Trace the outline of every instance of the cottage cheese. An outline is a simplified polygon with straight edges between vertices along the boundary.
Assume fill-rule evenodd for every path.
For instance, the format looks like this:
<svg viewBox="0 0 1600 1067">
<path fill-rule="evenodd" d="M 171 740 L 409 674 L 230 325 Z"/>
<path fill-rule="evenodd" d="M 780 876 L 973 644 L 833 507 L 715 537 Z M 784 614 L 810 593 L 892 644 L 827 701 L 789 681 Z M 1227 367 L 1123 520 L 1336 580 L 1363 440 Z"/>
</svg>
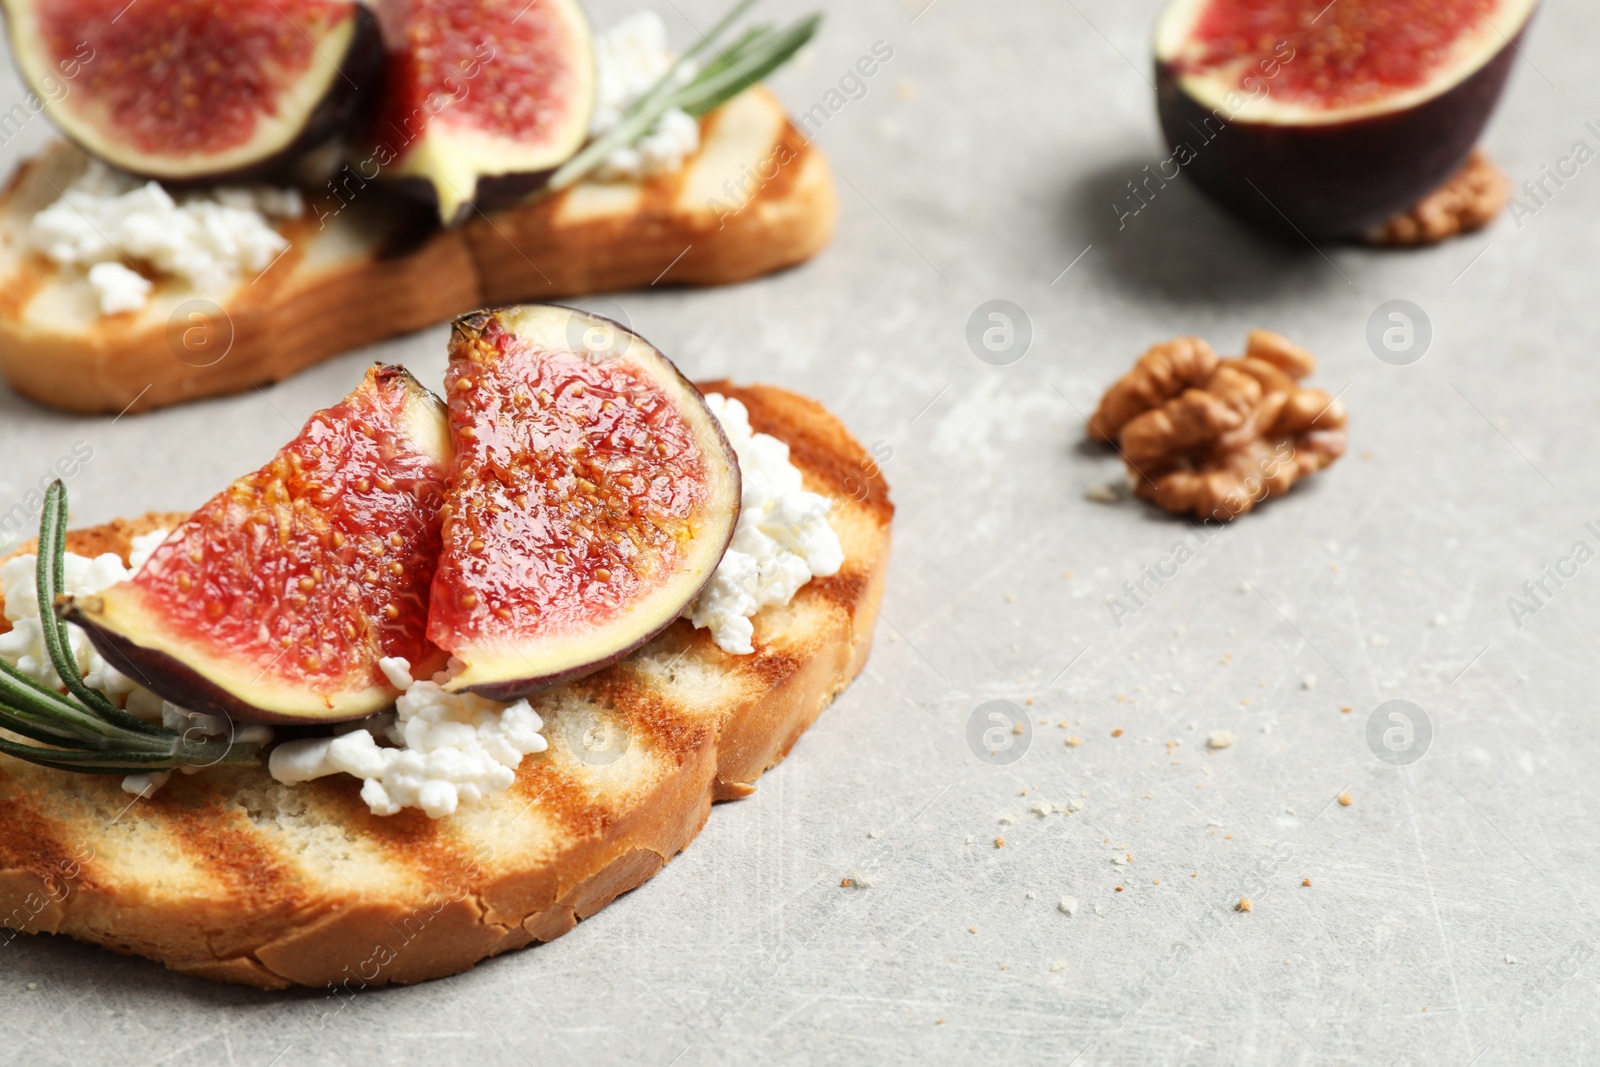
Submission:
<svg viewBox="0 0 1600 1067">
<path fill-rule="evenodd" d="M 596 38 L 597 89 L 596 104 L 589 132 L 596 137 L 615 126 L 629 107 L 646 94 L 676 61 L 667 44 L 666 26 L 655 12 L 638 12 Z M 674 172 L 700 148 L 699 121 L 679 109 L 670 109 L 636 143 L 613 150 L 593 173 L 598 180 L 631 180 Z M 695 74 L 694 64 L 686 64 L 679 74 L 680 83 L 690 80 Z"/>
<path fill-rule="evenodd" d="M 84 268 L 105 315 L 143 308 L 151 290 L 150 279 L 124 262 L 133 261 L 143 271 L 182 278 L 198 291 L 220 292 L 266 269 L 288 246 L 288 241 L 274 229 L 274 220 L 298 218 L 305 210 L 299 191 L 261 186 L 216 188 L 173 196 L 156 181 L 144 181 L 91 160 L 81 176 L 54 202 L 35 215 L 28 230 L 31 245 L 60 266 Z"/>
<path fill-rule="evenodd" d="M 407 660 L 397 658 L 380 661 L 392 684 L 402 690 L 394 714 L 379 715 L 357 724 L 338 736 L 287 742 L 274 749 L 268 764 L 273 778 L 290 785 L 339 772 L 364 779 L 360 797 L 376 815 L 391 815 L 407 807 L 421 808 L 432 819 L 455 813 L 460 802 L 478 800 L 511 787 L 523 756 L 546 750 L 542 719 L 525 699 L 506 706 L 477 696 L 445 692 L 441 685 L 450 675 L 438 674 L 433 681 L 414 681 Z M 379 747 L 379 738 L 397 747 Z"/>
<path fill-rule="evenodd" d="M 836 574 L 844 561 L 842 547 L 828 520 L 830 505 L 826 498 L 803 490 L 801 473 L 789 460 L 789 447 L 777 438 L 752 431 L 745 406 L 737 400 L 710 393 L 705 400 L 721 424 L 739 460 L 742 483 L 741 512 L 732 543 L 708 586 L 684 613 L 697 628 L 708 628 L 719 647 L 732 654 L 752 654 L 753 625 L 750 620 L 764 605 L 785 605 L 810 578 Z"/>
<path fill-rule="evenodd" d="M 235 726 L 229 719 L 187 711 L 169 703 L 135 683 L 106 663 L 79 627 L 67 627 L 70 651 L 86 683 L 116 701 L 120 698 L 126 711 L 151 721 L 158 721 L 182 735 L 223 738 L 233 742 L 267 744 L 274 735 L 269 727 L 255 725 Z M 45 648 L 37 592 L 36 555 L 17 556 L 0 566 L 0 591 L 11 630 L 0 636 L 0 657 L 26 675 L 54 689 L 63 687 Z M 128 568 L 115 553 L 91 558 L 65 553 L 63 582 L 66 593 L 80 597 L 98 593 L 135 573 L 166 538 L 169 531 L 159 529 L 132 539 Z M 122 783 L 123 791 L 147 797 L 166 783 L 171 771 L 127 776 Z"/>
<path fill-rule="evenodd" d="M 0 656 L 25 675 L 55 689 L 63 686 L 45 649 L 37 590 L 37 560 L 34 554 L 16 556 L 0 566 L 0 593 L 4 598 L 5 615 L 13 629 L 0 636 Z M 91 595 L 127 578 L 130 573 L 118 556 L 108 553 L 91 559 L 67 552 L 63 572 L 65 592 L 72 595 Z M 111 667 L 94 649 L 86 634 L 76 626 L 68 627 L 70 652 L 87 684 L 114 698 L 126 696 L 136 688 L 135 683 Z"/>
</svg>

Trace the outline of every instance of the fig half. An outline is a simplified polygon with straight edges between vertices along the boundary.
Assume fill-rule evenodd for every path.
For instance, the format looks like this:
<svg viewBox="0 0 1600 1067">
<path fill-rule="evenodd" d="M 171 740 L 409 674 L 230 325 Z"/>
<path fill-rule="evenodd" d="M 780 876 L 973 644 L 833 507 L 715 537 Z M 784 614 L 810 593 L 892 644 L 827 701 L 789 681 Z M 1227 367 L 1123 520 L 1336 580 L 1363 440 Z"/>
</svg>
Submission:
<svg viewBox="0 0 1600 1067">
<path fill-rule="evenodd" d="M 740 508 L 741 483 L 737 458 L 702 396 L 658 350 L 620 325 L 581 311 L 544 304 L 479 311 L 454 322 L 446 384 L 455 454 L 443 524 L 443 551 L 433 587 L 427 636 L 459 661 L 460 671 L 445 688 L 510 701 L 593 672 L 627 655 L 673 622 L 709 581 L 732 539 Z"/>
<path fill-rule="evenodd" d="M 577 0 L 381 0 L 376 10 L 390 57 L 382 105 L 370 137 L 372 162 L 386 174 L 435 202 L 444 224 L 460 223 L 483 193 L 493 189 L 501 198 L 529 191 L 577 151 L 586 138 L 597 89 L 591 26 Z"/>
<path fill-rule="evenodd" d="M 1276 0 L 1172 0 L 1159 21 L 1155 48 L 1159 114 L 1173 155 L 1161 177 L 1187 173 L 1206 193 L 1242 217 L 1272 229 L 1315 237 L 1355 237 L 1419 202 L 1461 168 L 1503 91 L 1521 37 L 1537 6 L 1537 0 Z"/>
<path fill-rule="evenodd" d="M 382 44 L 372 12 L 355 0 L 136 0 L 1 0 L 18 69 L 57 126 L 90 153 L 122 170 L 176 184 L 245 179 L 278 170 L 331 139 L 354 119 L 365 91 L 378 88 L 383 61 Z"/>
<path fill-rule="evenodd" d="M 165 699 L 188 709 L 265 722 L 341 721 L 369 716 L 391 705 L 397 693 L 378 666 L 383 657 L 405 657 L 420 678 L 444 665 L 444 656 L 425 639 L 429 592 L 440 547 L 440 512 L 451 454 L 444 405 L 402 369 L 378 365 L 344 402 L 311 416 L 301 433 L 260 470 L 237 480 L 176 529 L 133 577 L 96 595 L 64 602 L 64 616 L 82 627 L 109 662 Z"/>
</svg>

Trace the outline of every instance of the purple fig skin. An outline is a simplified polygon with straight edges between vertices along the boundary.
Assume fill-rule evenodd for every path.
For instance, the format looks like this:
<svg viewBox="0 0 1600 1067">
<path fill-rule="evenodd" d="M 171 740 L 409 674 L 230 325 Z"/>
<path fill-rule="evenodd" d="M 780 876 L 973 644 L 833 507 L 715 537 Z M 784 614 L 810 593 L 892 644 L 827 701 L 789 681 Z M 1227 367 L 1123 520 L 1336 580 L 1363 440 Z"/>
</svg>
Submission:
<svg viewBox="0 0 1600 1067">
<path fill-rule="evenodd" d="M 355 5 L 355 29 L 327 93 L 308 117 L 302 131 L 290 144 L 247 166 L 181 178 L 174 178 L 130 167 L 116 158 L 103 156 L 96 146 L 76 141 L 85 152 L 130 173 L 162 182 L 166 187 L 177 190 L 202 188 L 217 184 L 282 179 L 286 185 L 295 162 L 353 128 L 372 110 L 383 81 L 386 57 L 377 19 L 365 3 Z M 13 48 L 25 47 L 25 43 L 8 34 Z M 49 0 L 10 0 L 17 3 L 45 3 Z"/>
<path fill-rule="evenodd" d="M 491 700 L 504 703 L 513 702 L 588 676 L 627 658 L 681 620 L 681 615 L 673 614 L 629 646 L 599 659 L 576 664 L 564 670 L 539 676 L 467 687 L 464 691 Z M 734 515 L 725 540 L 718 553 L 719 562 L 731 544 L 742 508 L 742 473 L 736 455 L 719 421 L 711 411 L 698 387 L 684 375 L 674 363 L 652 344 L 639 338 L 670 372 L 697 398 L 724 453 L 729 459 L 734 481 Z M 498 312 L 525 305 L 506 305 L 499 307 L 482 309 L 460 317 L 453 322 L 451 331 L 471 335 L 481 332 Z M 567 309 L 598 321 L 608 323 L 621 333 L 637 337 L 631 329 L 602 316 L 574 308 Z M 713 567 L 688 601 L 692 603 L 713 580 L 717 568 Z"/>
<path fill-rule="evenodd" d="M 68 596 L 57 607 L 64 620 L 83 629 L 100 655 L 119 672 L 143 685 L 167 701 L 186 710 L 221 716 L 240 722 L 274 724 L 317 725 L 322 721 L 301 716 L 285 716 L 252 706 L 212 682 L 170 655 L 140 646 L 126 637 L 98 626 L 83 616 Z"/>
<path fill-rule="evenodd" d="M 1339 124 L 1290 126 L 1230 121 L 1218 131 L 1219 116 L 1186 92 L 1172 63 L 1156 63 L 1158 109 L 1164 136 L 1170 146 L 1188 145 L 1195 155 L 1181 168 L 1208 196 L 1238 216 L 1282 236 L 1315 239 L 1352 239 L 1410 208 L 1443 183 L 1466 161 L 1501 97 L 1527 24 L 1487 64 L 1450 90 L 1403 111 Z"/>
</svg>

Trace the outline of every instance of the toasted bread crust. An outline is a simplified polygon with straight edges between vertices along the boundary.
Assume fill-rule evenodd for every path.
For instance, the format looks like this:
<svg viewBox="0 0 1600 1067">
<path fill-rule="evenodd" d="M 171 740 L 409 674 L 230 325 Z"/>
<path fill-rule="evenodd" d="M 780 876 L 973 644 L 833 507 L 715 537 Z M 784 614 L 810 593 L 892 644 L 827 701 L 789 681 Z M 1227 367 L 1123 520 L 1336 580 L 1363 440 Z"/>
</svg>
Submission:
<svg viewBox="0 0 1600 1067">
<path fill-rule="evenodd" d="M 703 151 L 676 174 L 636 184 L 585 184 L 472 219 L 459 229 L 436 233 L 406 253 L 390 254 L 409 226 L 407 206 L 375 186 L 338 190 L 311 205 L 309 216 L 286 228 L 293 247 L 258 277 L 226 294 L 179 292 L 177 282 L 162 282 L 145 311 L 106 317 L 83 313 L 84 292 L 61 291 L 56 268 L 25 246 L 24 231 L 41 193 L 71 178 L 45 171 L 71 168 L 71 149 L 57 148 L 19 168 L 0 200 L 0 371 L 16 391 L 52 407 L 87 413 L 139 412 L 279 381 L 333 355 L 442 322 L 482 306 L 648 287 L 728 285 L 792 266 L 814 256 L 832 237 L 838 198 L 827 160 L 788 119 L 774 96 L 759 88 L 742 94 L 703 120 Z M 76 320 L 62 320 L 41 310 L 53 304 L 75 308 Z M 192 329 L 204 330 L 205 344 L 191 348 L 181 339 Z"/>
<path fill-rule="evenodd" d="M 289 788 L 259 770 L 176 776 L 157 797 L 131 805 L 115 779 L 69 775 L 10 760 L 0 762 L 0 923 L 7 931 L 54 932 L 155 959 L 191 975 L 272 989 L 297 984 L 347 991 L 451 975 L 490 955 L 557 937 L 657 871 L 703 827 L 714 801 L 749 795 L 760 773 L 777 762 L 865 663 L 887 568 L 892 507 L 882 477 L 862 447 L 821 406 L 780 389 L 701 383 L 745 402 L 754 428 L 787 441 L 809 487 L 839 503 L 831 519 L 847 553 L 840 575 L 808 583 L 789 606 L 758 615 L 754 656 L 729 656 L 682 621 L 629 660 L 540 699 L 551 749 L 525 760 L 513 789 L 436 822 L 411 809 L 389 818 L 373 817 L 359 799 L 356 781 L 341 776 Z M 75 553 L 126 552 L 131 536 L 180 521 L 182 516 L 152 515 L 76 532 L 68 540 Z M 615 742 L 597 756 L 582 750 L 600 724 Z"/>
</svg>

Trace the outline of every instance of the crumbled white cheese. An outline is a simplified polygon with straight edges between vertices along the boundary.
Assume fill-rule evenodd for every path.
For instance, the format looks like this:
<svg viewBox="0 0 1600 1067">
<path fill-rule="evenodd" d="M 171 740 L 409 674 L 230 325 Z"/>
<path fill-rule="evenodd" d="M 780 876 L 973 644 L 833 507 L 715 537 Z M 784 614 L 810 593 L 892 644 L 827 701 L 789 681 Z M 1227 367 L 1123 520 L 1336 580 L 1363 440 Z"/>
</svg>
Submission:
<svg viewBox="0 0 1600 1067">
<path fill-rule="evenodd" d="M 1230 747 L 1235 741 L 1235 737 L 1229 730 L 1216 730 L 1207 736 L 1207 747 L 1213 750 L 1220 750 Z"/>
<path fill-rule="evenodd" d="M 152 274 L 177 276 L 201 291 L 227 290 L 244 277 L 265 270 L 289 245 L 274 228 L 273 220 L 299 217 L 305 209 L 299 191 L 261 186 L 216 188 L 172 195 L 156 181 L 144 181 L 91 160 L 82 174 L 55 201 L 33 216 L 29 231 L 30 244 L 60 266 L 84 268 L 106 315 L 143 308 L 152 287 L 147 277 L 127 266 L 127 260 Z"/>
<path fill-rule="evenodd" d="M 506 706 L 474 695 L 449 693 L 441 687 L 448 674 L 436 675 L 434 681 L 413 681 L 407 660 L 396 658 L 379 663 L 394 686 L 403 690 L 393 715 L 378 715 L 337 736 L 290 741 L 276 747 L 269 760 L 270 773 L 280 782 L 294 784 L 340 772 L 364 779 L 360 797 L 376 815 L 392 815 L 407 807 L 421 808 L 432 819 L 455 813 L 460 802 L 472 802 L 510 787 L 524 755 L 546 750 L 542 719 L 525 699 Z M 378 746 L 379 738 L 396 747 Z"/>
<path fill-rule="evenodd" d="M 600 136 L 618 123 L 628 108 L 647 93 L 669 69 L 676 58 L 668 47 L 666 27 L 656 13 L 642 10 L 595 38 L 595 51 L 597 71 L 596 102 L 590 129 L 591 136 Z M 631 145 L 615 149 L 593 172 L 598 180 L 630 180 L 674 172 L 700 148 L 699 121 L 676 107 L 665 112 L 653 127 Z M 694 64 L 686 64 L 678 76 L 680 84 L 695 76 Z"/>
<path fill-rule="evenodd" d="M 0 594 L 4 599 L 5 615 L 13 629 L 0 636 L 0 656 L 27 676 L 55 689 L 63 686 L 45 649 L 37 590 L 37 559 L 33 553 L 14 557 L 0 566 Z M 63 572 L 64 592 L 76 596 L 93 595 L 129 577 L 129 572 L 118 556 L 108 553 L 91 559 L 67 552 Z M 93 647 L 84 631 L 75 626 L 67 627 L 70 654 L 87 684 L 113 698 L 131 693 L 136 684 L 110 666 Z"/>
<path fill-rule="evenodd" d="M 189 739 L 216 738 L 238 743 L 268 744 L 274 736 L 270 727 L 259 725 L 237 726 L 226 718 L 185 711 L 139 686 L 106 663 L 79 627 L 67 626 L 69 649 L 85 682 L 117 702 L 119 697 L 128 712 L 152 722 L 158 721 Z M 36 555 L 17 556 L 0 566 L 0 592 L 12 630 L 0 636 L 0 657 L 26 675 L 56 689 L 63 686 L 44 647 L 37 588 Z M 64 556 L 64 592 L 76 596 L 92 595 L 132 576 L 167 537 L 168 530 L 158 529 L 131 539 L 130 566 L 125 568 L 118 556 L 108 553 L 92 559 L 68 552 Z M 170 770 L 126 776 L 121 784 L 124 791 L 147 799 L 162 787 L 171 776 Z M 198 768 L 182 768 L 190 774 Z"/>
<path fill-rule="evenodd" d="M 1059 910 L 1070 917 L 1076 914 L 1079 904 L 1077 898 L 1070 896 L 1063 896 L 1058 905 Z"/>
<path fill-rule="evenodd" d="M 732 542 L 708 586 L 684 612 L 696 628 L 708 628 L 719 647 L 732 654 L 752 654 L 753 626 L 749 619 L 766 605 L 786 605 L 810 578 L 835 575 L 843 564 L 843 548 L 828 522 L 829 502 L 824 497 L 803 490 L 801 473 L 789 460 L 789 447 L 777 438 L 751 430 L 746 409 L 740 401 L 709 393 L 705 400 L 721 425 L 739 460 L 742 483 L 741 512 Z"/>
<path fill-rule="evenodd" d="M 108 315 L 138 310 L 144 307 L 153 288 L 153 283 L 120 262 L 108 261 L 95 264 L 89 268 L 87 276 L 90 284 L 98 294 L 102 313 Z"/>
</svg>

